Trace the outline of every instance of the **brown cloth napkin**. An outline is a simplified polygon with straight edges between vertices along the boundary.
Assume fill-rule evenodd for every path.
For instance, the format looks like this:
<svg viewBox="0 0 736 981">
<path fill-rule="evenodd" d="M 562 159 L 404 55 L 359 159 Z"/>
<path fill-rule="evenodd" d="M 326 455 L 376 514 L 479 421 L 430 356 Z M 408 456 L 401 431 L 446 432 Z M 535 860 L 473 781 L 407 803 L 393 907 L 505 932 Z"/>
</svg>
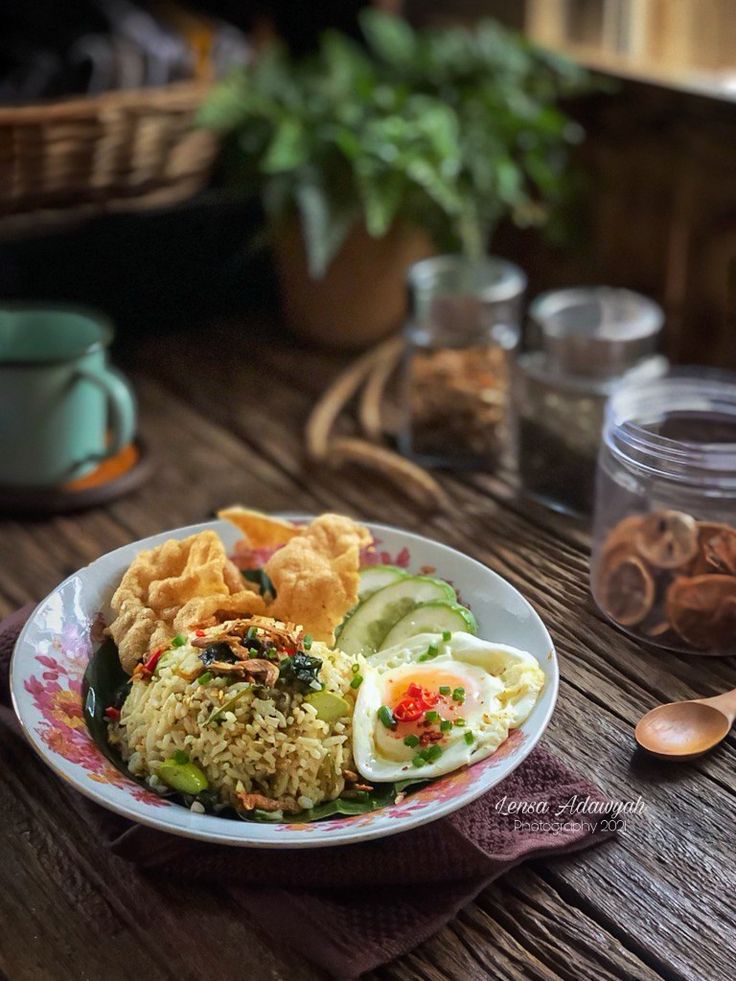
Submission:
<svg viewBox="0 0 736 981">
<path fill-rule="evenodd" d="M 605 799 L 597 788 L 567 768 L 547 750 L 538 746 L 517 770 L 484 797 L 447 818 L 389 838 L 333 848 L 277 851 L 218 846 L 188 840 L 126 821 L 85 800 L 83 806 L 97 838 L 115 853 L 154 876 L 198 878 L 237 890 L 239 903 L 275 943 L 302 954 L 337 978 L 353 978 L 403 954 L 432 935 L 495 879 L 525 859 L 576 852 L 608 838 L 608 833 L 588 831 L 568 820 L 560 831 L 515 829 L 518 817 L 495 808 L 505 794 L 508 801 L 550 802 L 546 820 L 554 824 L 556 807 L 576 795 L 598 801 Z M 8 665 L 14 642 L 32 607 L 26 607 L 0 623 L 0 724 L 17 725 L 9 706 Z"/>
</svg>

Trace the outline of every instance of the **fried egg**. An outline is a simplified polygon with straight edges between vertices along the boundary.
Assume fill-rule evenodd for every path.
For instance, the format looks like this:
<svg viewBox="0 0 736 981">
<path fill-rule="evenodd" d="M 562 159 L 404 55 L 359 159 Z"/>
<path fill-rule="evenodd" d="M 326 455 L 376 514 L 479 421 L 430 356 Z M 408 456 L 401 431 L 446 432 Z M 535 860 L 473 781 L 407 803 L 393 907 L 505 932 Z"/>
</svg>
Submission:
<svg viewBox="0 0 736 981">
<path fill-rule="evenodd" d="M 503 743 L 512 728 L 520 726 L 531 712 L 544 685 L 545 675 L 533 655 L 509 646 L 484 641 L 468 633 L 456 632 L 446 641 L 441 634 L 423 633 L 371 657 L 365 668 L 353 716 L 353 753 L 357 770 L 368 781 L 387 782 L 416 777 L 421 779 L 436 777 L 489 756 Z"/>
</svg>

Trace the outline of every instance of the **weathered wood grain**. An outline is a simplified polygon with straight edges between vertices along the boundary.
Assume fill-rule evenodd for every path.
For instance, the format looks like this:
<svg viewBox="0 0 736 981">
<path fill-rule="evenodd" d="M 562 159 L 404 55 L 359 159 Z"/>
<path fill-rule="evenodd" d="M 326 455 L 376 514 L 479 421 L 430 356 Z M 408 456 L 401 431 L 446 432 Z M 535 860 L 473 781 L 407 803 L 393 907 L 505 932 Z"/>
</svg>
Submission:
<svg viewBox="0 0 736 981">
<path fill-rule="evenodd" d="M 724 969 L 728 977 L 736 971 L 736 953 L 724 949 L 721 929 L 732 930 L 736 914 L 727 896 L 733 891 L 733 866 L 723 855 L 729 833 L 724 822 L 733 801 L 733 793 L 710 780 L 707 784 L 694 765 L 667 769 L 634 756 L 630 727 L 601 707 L 597 712 L 581 693 L 562 681 L 560 698 L 561 712 L 555 714 L 546 737 L 548 744 L 574 767 L 591 775 L 615 800 L 642 797 L 646 812 L 628 818 L 617 842 L 592 851 L 581 862 L 555 863 L 556 881 L 582 893 L 586 911 L 600 915 L 600 922 L 622 930 L 636 941 L 635 951 L 655 968 L 662 962 L 686 978 L 713 979 Z"/>
<path fill-rule="evenodd" d="M 533 937 L 536 953 L 562 977 L 571 981 L 585 975 L 592 965 L 596 966 L 596 977 L 603 979 L 634 978 L 644 981 L 658 976 L 618 940 L 614 938 L 575 905 L 566 905 L 559 895 L 532 867 L 522 866 L 509 873 L 500 884 L 495 884 L 478 897 L 478 904 L 525 944 Z"/>
<path fill-rule="evenodd" d="M 678 658 L 643 649 L 611 628 L 592 607 L 587 590 L 587 537 L 584 527 L 525 502 L 504 475 L 443 476 L 454 512 L 429 517 L 384 481 L 304 466 L 301 429 L 313 400 L 344 363 L 342 357 L 292 349 L 259 336 L 232 335 L 225 327 L 212 330 L 209 356 L 200 339 L 182 338 L 174 361 L 165 340 L 150 338 L 133 357 L 144 433 L 158 464 L 154 478 L 137 492 L 101 510 L 43 521 L 0 523 L 0 613 L 45 594 L 66 574 L 123 542 L 201 519 L 234 500 L 268 510 L 313 511 L 330 508 L 419 530 L 472 554 L 507 577 L 527 595 L 548 623 L 558 646 L 563 680 L 560 700 L 547 737 L 548 744 L 572 765 L 601 784 L 613 797 L 644 797 L 647 813 L 630 818 L 618 841 L 589 853 L 517 869 L 487 890 L 456 921 L 405 958 L 373 975 L 384 979 L 564 978 L 711 979 L 736 975 L 733 953 L 722 941 L 736 928 L 732 899 L 735 882 L 728 832 L 736 799 L 736 742 L 732 739 L 705 760 L 670 770 L 635 757 L 630 729 L 638 716 L 658 700 L 708 694 L 736 684 L 734 661 Z M 5 734 L 0 739 L 0 924 L 0 971 L 10 978 L 200 978 L 306 979 L 320 976 L 284 951 L 275 951 L 245 923 L 235 898 L 208 888 L 155 883 L 111 856 L 92 856 L 75 793 L 54 779 L 19 738 Z"/>
</svg>

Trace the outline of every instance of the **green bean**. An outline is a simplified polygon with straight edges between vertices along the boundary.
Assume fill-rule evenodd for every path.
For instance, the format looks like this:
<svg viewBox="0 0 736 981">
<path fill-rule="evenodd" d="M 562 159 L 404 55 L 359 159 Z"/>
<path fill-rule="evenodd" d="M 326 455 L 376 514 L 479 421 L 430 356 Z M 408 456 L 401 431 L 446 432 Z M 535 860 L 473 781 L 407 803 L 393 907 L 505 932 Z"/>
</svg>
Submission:
<svg viewBox="0 0 736 981">
<path fill-rule="evenodd" d="M 208 781 L 204 772 L 193 762 L 180 763 L 173 757 L 163 762 L 158 769 L 157 775 L 166 785 L 175 790 L 183 793 L 195 795 L 208 788 Z"/>
</svg>

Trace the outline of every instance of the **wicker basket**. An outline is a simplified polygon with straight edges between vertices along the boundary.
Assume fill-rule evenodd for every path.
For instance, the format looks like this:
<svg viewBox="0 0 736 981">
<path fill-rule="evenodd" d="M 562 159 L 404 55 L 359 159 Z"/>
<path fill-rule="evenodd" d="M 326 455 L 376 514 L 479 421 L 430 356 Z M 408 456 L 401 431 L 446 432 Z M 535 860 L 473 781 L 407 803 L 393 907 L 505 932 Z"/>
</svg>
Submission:
<svg viewBox="0 0 736 981">
<path fill-rule="evenodd" d="M 68 224 L 104 212 L 136 209 L 173 203 L 191 196 L 207 182 L 218 144 L 213 133 L 193 128 L 193 118 L 209 87 L 205 83 L 185 82 L 162 88 L 112 92 L 98 96 L 16 108 L 0 108 L 0 234 L 26 233 L 40 227 Z"/>
</svg>

